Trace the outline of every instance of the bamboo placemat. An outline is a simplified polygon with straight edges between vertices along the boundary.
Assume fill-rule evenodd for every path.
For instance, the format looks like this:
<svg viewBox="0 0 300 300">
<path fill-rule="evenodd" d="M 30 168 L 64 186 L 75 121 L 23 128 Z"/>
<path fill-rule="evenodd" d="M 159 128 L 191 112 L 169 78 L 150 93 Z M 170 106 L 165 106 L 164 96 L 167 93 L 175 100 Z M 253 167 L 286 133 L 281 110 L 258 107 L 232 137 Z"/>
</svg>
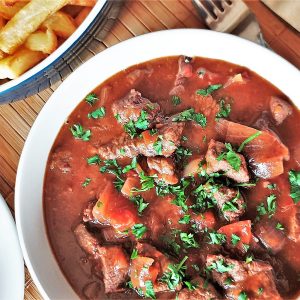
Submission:
<svg viewBox="0 0 300 300">
<path fill-rule="evenodd" d="M 128 0 L 122 9 L 120 14 L 111 30 L 104 40 L 95 44 L 93 48 L 88 51 L 86 55 L 90 57 L 119 42 L 135 36 L 143 34 L 148 32 L 174 28 L 205 28 L 204 24 L 200 21 L 191 1 L 192 0 Z M 32 125 L 38 114 L 51 95 L 60 84 L 60 81 L 51 87 L 36 95 L 15 103 L 0 106 L 0 192 L 6 200 L 13 212 L 14 210 L 14 189 L 17 166 L 22 149 L 26 138 Z M 26 268 L 25 281 L 25 299 L 42 299 Z M 300 50 L 298 54 L 300 58 Z"/>
</svg>

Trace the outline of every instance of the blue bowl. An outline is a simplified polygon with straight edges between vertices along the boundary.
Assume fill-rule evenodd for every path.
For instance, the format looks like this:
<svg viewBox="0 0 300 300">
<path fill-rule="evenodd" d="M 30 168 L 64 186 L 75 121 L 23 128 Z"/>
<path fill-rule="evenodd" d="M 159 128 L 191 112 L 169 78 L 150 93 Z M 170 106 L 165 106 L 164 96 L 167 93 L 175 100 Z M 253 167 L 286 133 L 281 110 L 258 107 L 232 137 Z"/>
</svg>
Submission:
<svg viewBox="0 0 300 300">
<path fill-rule="evenodd" d="M 99 44 L 113 25 L 122 5 L 122 1 L 116 1 L 98 0 L 98 2 L 84 21 L 70 37 L 55 51 L 44 60 L 18 78 L 0 85 L 0 104 L 11 102 L 25 98 L 38 93 L 56 83 L 57 81 L 62 80 L 77 68 L 85 60 L 79 56 L 85 49 L 90 47 L 94 43 Z"/>
</svg>

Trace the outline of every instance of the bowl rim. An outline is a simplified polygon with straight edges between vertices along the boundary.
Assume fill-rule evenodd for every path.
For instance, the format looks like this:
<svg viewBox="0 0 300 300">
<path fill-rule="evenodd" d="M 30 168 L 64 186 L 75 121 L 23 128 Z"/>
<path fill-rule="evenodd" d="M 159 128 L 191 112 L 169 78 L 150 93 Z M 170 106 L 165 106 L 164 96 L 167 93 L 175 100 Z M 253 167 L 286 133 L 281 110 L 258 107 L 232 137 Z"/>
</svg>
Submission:
<svg viewBox="0 0 300 300">
<path fill-rule="evenodd" d="M 17 78 L 9 81 L 1 85 L 0 86 L 0 95 L 4 92 L 8 92 L 16 87 L 20 84 L 29 80 L 38 75 L 42 72 L 49 66 L 59 59 L 68 49 L 72 47 L 87 29 L 92 22 L 101 11 L 105 4 L 109 0 L 98 0 L 96 4 L 92 9 L 83 22 L 82 22 L 71 36 L 65 40 L 63 44 L 59 46 L 56 50 L 40 62 Z"/>
<path fill-rule="evenodd" d="M 296 83 L 300 81 L 300 74 L 298 69 L 273 52 L 251 42 L 229 34 L 220 33 L 202 29 L 174 29 L 149 33 L 124 41 L 109 48 L 98 54 L 82 65 L 65 80 L 52 95 L 38 116 L 31 129 L 24 146 L 19 163 L 16 180 L 15 195 L 15 208 L 17 228 L 25 261 L 34 281 L 42 295 L 47 299 L 55 299 L 54 288 L 49 293 L 50 287 L 45 282 L 45 271 L 40 269 L 38 256 L 30 240 L 44 244 L 43 258 L 53 269 L 51 275 L 57 277 L 53 282 L 60 280 L 59 284 L 63 285 L 67 282 L 54 257 L 46 233 L 43 211 L 43 201 L 42 194 L 44 173 L 49 152 L 56 137 L 64 121 L 84 97 L 98 85 L 116 73 L 132 65 L 155 58 L 182 54 L 192 56 L 207 57 L 221 59 L 240 65 L 248 67 L 275 85 L 281 90 L 300 108 L 300 95 Z M 79 297 L 65 285 L 59 290 L 73 297 Z M 56 116 L 51 123 L 51 131 L 46 121 L 52 114 Z M 194 41 L 205 41 L 210 43 L 200 47 Z M 82 86 L 82 74 L 86 82 L 83 89 L 79 89 L 78 85 Z M 274 72 L 274 64 L 285 76 L 280 76 L 279 72 Z M 32 228 L 38 232 L 34 237 L 30 236 Z M 40 134 L 48 128 L 47 134 Z M 240 55 L 236 56 L 236 50 L 240 51 Z M 222 52 L 218 50 L 222 44 Z M 44 227 L 36 230 L 36 226 Z M 267 69 L 266 66 L 273 66 Z M 253 62 L 253 67 L 249 66 Z M 64 103 L 60 99 L 65 99 Z"/>
</svg>

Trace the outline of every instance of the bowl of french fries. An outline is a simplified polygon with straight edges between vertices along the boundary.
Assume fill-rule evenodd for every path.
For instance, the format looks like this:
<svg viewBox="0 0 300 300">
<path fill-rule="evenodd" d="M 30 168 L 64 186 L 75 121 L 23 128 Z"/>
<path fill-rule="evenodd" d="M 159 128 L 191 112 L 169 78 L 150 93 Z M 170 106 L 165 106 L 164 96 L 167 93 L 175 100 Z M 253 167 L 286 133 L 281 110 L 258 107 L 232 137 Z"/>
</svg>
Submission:
<svg viewBox="0 0 300 300">
<path fill-rule="evenodd" d="M 84 47 L 88 47 L 91 39 L 97 35 L 103 26 L 104 20 L 111 10 L 111 2 L 106 0 L 0 0 L 0 104 L 26 98 L 31 95 L 35 94 L 63 79 L 75 69 L 71 62 L 77 57 Z"/>
</svg>

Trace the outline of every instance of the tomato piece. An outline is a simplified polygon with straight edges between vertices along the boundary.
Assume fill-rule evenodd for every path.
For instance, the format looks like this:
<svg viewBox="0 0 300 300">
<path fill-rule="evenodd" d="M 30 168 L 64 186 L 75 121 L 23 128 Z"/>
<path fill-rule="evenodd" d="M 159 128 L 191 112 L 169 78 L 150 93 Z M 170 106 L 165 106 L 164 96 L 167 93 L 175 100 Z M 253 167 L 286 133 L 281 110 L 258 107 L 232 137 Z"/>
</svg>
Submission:
<svg viewBox="0 0 300 300">
<path fill-rule="evenodd" d="M 222 227 L 218 230 L 218 233 L 221 233 L 226 235 L 227 241 L 232 247 L 231 238 L 232 240 L 232 234 L 233 234 L 237 235 L 240 239 L 240 240 L 235 246 L 239 248 L 240 250 L 244 251 L 243 248 L 244 250 L 243 244 L 249 245 L 250 244 L 252 239 L 251 224 L 251 220 L 244 220 L 246 221 L 241 221 L 226 225 Z"/>
<path fill-rule="evenodd" d="M 192 216 L 192 220 L 195 224 L 197 227 L 197 229 L 201 231 L 207 228 L 214 229 L 216 225 L 216 219 L 213 212 L 210 210 L 207 211 L 201 214 L 194 216 Z"/>
<path fill-rule="evenodd" d="M 135 188 L 140 188 L 141 184 L 140 185 L 140 180 L 139 178 L 135 176 L 136 177 L 129 177 L 126 179 L 124 184 L 121 190 L 121 193 L 124 195 L 129 197 L 133 195 L 132 191 L 134 187 Z"/>
<path fill-rule="evenodd" d="M 129 199 L 125 198 L 122 194 L 117 191 L 110 181 L 106 186 L 93 209 L 93 216 L 101 223 L 110 225 L 118 231 L 124 231 L 128 229 L 138 222 L 138 218 L 137 211 L 133 203 Z"/>
<path fill-rule="evenodd" d="M 141 134 L 144 141 L 146 145 L 149 145 L 155 143 L 157 140 L 157 136 L 158 138 L 157 134 L 151 135 L 149 130 L 142 132 Z"/>
</svg>

